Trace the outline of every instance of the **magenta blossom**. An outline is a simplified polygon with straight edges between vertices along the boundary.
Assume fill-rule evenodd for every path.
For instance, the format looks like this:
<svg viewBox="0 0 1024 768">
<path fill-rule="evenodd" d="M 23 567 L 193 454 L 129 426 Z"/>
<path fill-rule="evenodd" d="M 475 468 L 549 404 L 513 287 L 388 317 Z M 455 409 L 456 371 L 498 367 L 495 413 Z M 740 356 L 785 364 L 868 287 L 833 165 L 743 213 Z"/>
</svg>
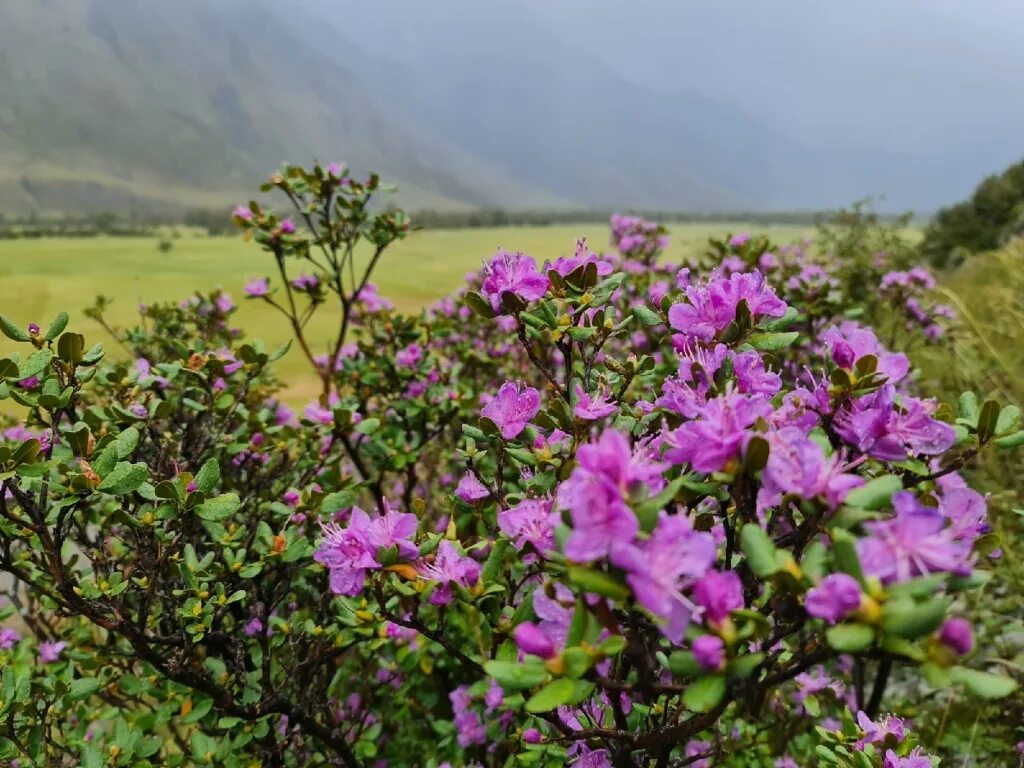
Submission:
<svg viewBox="0 0 1024 768">
<path fill-rule="evenodd" d="M 778 297 L 758 271 L 748 273 L 738 272 L 725 277 L 715 277 L 703 286 L 687 286 L 684 293 L 689 303 L 674 304 L 669 310 L 668 316 L 671 327 L 685 336 L 707 342 L 712 340 L 736 318 L 736 312 L 741 301 L 746 303 L 752 317 L 782 317 L 786 312 L 788 305 Z"/>
<path fill-rule="evenodd" d="M 488 490 L 472 472 L 467 472 L 461 478 L 455 491 L 455 495 L 464 502 L 471 503 L 487 498 L 490 494 Z"/>
<path fill-rule="evenodd" d="M 9 650 L 21 640 L 20 634 L 12 628 L 8 627 L 0 628 L 0 650 Z"/>
<path fill-rule="evenodd" d="M 695 606 L 682 595 L 681 591 L 707 572 L 715 560 L 716 547 L 713 535 L 695 531 L 689 517 L 681 515 L 667 515 L 663 513 L 649 539 L 634 546 L 621 547 L 615 554 L 615 563 L 627 571 L 626 580 L 640 604 L 663 621 L 662 632 L 674 643 L 680 642 Z"/>
<path fill-rule="evenodd" d="M 60 660 L 61 655 L 67 644 L 61 640 L 54 642 L 44 642 L 40 644 L 38 652 L 40 663 L 47 664 L 54 663 Z"/>
<path fill-rule="evenodd" d="M 956 437 L 955 431 L 950 425 L 932 418 L 933 403 L 910 397 L 902 397 L 898 404 L 894 402 L 894 391 L 891 385 L 886 385 L 877 392 L 857 399 L 847 408 L 839 410 L 835 417 L 836 432 L 848 443 L 878 459 L 885 461 L 900 461 L 917 454 L 929 456 L 942 454 L 954 444 Z"/>
<path fill-rule="evenodd" d="M 270 291 L 268 279 L 264 277 L 251 280 L 244 287 L 244 293 L 249 298 L 258 298 L 268 296 Z"/>
<path fill-rule="evenodd" d="M 706 473 L 720 471 L 741 452 L 750 436 L 749 430 L 759 418 L 767 418 L 771 413 L 771 407 L 764 398 L 732 392 L 708 401 L 700 411 L 701 418 L 684 424 L 668 436 L 669 449 L 665 455 L 668 460 L 678 464 L 689 463 L 696 471 Z"/>
<path fill-rule="evenodd" d="M 460 555 L 451 541 L 445 538 L 440 544 L 433 563 L 420 562 L 417 566 L 417 572 L 426 579 L 439 582 L 440 586 L 433 591 L 429 602 L 434 605 L 447 605 L 452 601 L 451 583 L 467 587 L 472 586 L 478 580 L 480 569 L 479 563 L 471 558 Z"/>
<path fill-rule="evenodd" d="M 692 642 L 692 650 L 694 658 L 698 665 L 707 670 L 718 670 L 722 668 L 725 656 L 725 650 L 723 641 L 715 635 L 701 635 Z"/>
<path fill-rule="evenodd" d="M 501 531 L 514 540 L 516 548 L 520 550 L 529 545 L 542 554 L 554 550 L 554 530 L 559 517 L 553 510 L 553 502 L 545 499 L 527 499 L 512 507 L 498 511 L 498 524 Z"/>
<path fill-rule="evenodd" d="M 804 434 L 798 427 L 785 427 L 767 436 L 770 447 L 769 459 L 762 474 L 762 488 L 758 501 L 764 506 L 773 506 L 779 503 L 783 494 L 792 494 L 807 499 L 822 497 L 833 510 L 843 501 L 850 490 L 863 484 L 863 479 L 856 475 L 842 472 L 838 456 L 826 457 L 823 448 Z"/>
<path fill-rule="evenodd" d="M 509 440 L 516 438 L 523 430 L 527 424 L 540 410 L 540 393 L 532 387 L 523 387 L 520 383 L 506 382 L 499 390 L 497 395 L 486 404 L 482 410 L 482 416 L 491 419 L 499 429 L 503 438 Z"/>
<path fill-rule="evenodd" d="M 396 365 L 407 368 L 415 368 L 422 357 L 422 349 L 419 344 L 413 343 L 399 351 L 395 356 Z"/>
<path fill-rule="evenodd" d="M 583 421 L 592 421 L 602 419 L 610 415 L 616 411 L 617 407 L 611 400 L 609 394 L 603 391 L 593 396 L 577 384 L 576 389 L 576 396 L 577 402 L 573 410 L 573 416 Z"/>
<path fill-rule="evenodd" d="M 965 655 L 971 652 L 973 645 L 973 631 L 970 623 L 964 619 L 956 617 L 945 620 L 938 635 L 939 642 L 952 650 L 958 655 Z"/>
<path fill-rule="evenodd" d="M 513 253 L 499 250 L 484 267 L 485 276 L 481 286 L 481 294 L 489 300 L 494 311 L 499 313 L 502 308 L 502 298 L 504 293 L 509 292 L 528 302 L 539 299 L 547 292 L 549 281 L 547 277 L 539 272 L 535 260 L 521 252 Z"/>
<path fill-rule="evenodd" d="M 406 560 L 414 559 L 419 552 L 410 539 L 415 533 L 417 526 L 416 515 L 393 511 L 385 500 L 383 514 L 372 518 L 359 507 L 352 507 L 347 527 L 343 528 L 333 523 L 322 524 L 324 537 L 313 559 L 329 568 L 331 592 L 352 596 L 359 593 L 364 584 L 367 570 L 380 568 L 376 554 L 382 549 L 395 548 L 399 557 Z"/>
<path fill-rule="evenodd" d="M 864 523 L 869 535 L 857 541 L 857 549 L 864 572 L 881 579 L 885 584 L 939 572 L 947 572 L 959 575 L 969 575 L 971 568 L 971 543 L 957 539 L 952 528 L 947 527 L 947 520 L 939 510 L 923 506 L 909 491 L 899 491 L 891 498 L 895 513 L 891 519 Z"/>
<path fill-rule="evenodd" d="M 513 638 L 517 646 L 523 653 L 535 655 L 545 659 L 553 657 L 556 653 L 555 645 L 547 635 L 536 625 L 530 622 L 523 622 L 515 627 L 513 631 Z"/>
<path fill-rule="evenodd" d="M 253 214 L 251 210 L 248 206 L 239 205 L 232 211 L 232 216 L 237 219 L 248 222 L 253 219 Z"/>
<path fill-rule="evenodd" d="M 830 624 L 835 624 L 859 608 L 862 600 L 862 594 L 860 586 L 854 578 L 844 573 L 830 574 L 806 594 L 805 607 L 809 615 L 826 620 Z"/>
<path fill-rule="evenodd" d="M 721 571 L 711 570 L 696 583 L 693 592 L 694 601 L 704 610 L 704 617 L 715 624 L 719 624 L 729 616 L 730 612 L 744 607 L 742 583 L 738 575 L 733 571 Z"/>
</svg>

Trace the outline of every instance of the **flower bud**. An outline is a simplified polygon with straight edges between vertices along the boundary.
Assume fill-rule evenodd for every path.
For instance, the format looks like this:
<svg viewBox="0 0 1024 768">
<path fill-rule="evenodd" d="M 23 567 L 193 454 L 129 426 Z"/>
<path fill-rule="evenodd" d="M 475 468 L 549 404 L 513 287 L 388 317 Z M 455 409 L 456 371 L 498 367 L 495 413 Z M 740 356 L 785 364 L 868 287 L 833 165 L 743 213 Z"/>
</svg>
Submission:
<svg viewBox="0 0 1024 768">
<path fill-rule="evenodd" d="M 724 643 L 720 638 L 713 635 L 703 635 L 693 640 L 692 647 L 694 657 L 698 665 L 707 670 L 718 670 L 722 668 L 724 660 Z"/>
<path fill-rule="evenodd" d="M 517 626 L 513 632 L 513 638 L 520 650 L 528 654 L 532 654 L 547 659 L 555 655 L 555 647 L 549 638 L 534 624 L 530 622 L 525 622 Z"/>
<path fill-rule="evenodd" d="M 961 618 L 950 618 L 943 625 L 938 635 L 939 642 L 952 650 L 960 656 L 970 653 L 973 647 L 973 631 L 969 622 Z"/>
</svg>

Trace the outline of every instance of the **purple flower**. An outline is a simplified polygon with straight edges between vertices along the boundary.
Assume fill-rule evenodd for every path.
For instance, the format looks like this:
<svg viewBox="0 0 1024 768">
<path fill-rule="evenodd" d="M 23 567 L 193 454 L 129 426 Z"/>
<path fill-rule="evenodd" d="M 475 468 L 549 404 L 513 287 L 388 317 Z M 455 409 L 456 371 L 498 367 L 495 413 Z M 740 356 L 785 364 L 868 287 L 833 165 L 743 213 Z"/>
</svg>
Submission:
<svg viewBox="0 0 1024 768">
<path fill-rule="evenodd" d="M 855 579 L 844 573 L 836 573 L 828 576 L 817 586 L 808 591 L 805 600 L 805 606 L 807 613 L 814 617 L 823 619 L 830 624 L 835 624 L 860 607 L 862 596 L 860 586 Z"/>
<path fill-rule="evenodd" d="M 970 653 L 973 647 L 973 631 L 970 623 L 965 619 L 954 617 L 945 621 L 941 628 L 938 639 L 943 644 L 961 656 Z"/>
<path fill-rule="evenodd" d="M 33 322 L 28 324 L 27 329 L 30 336 L 37 336 L 41 334 L 41 329 L 39 325 Z"/>
<path fill-rule="evenodd" d="M 216 296 L 214 302 L 219 312 L 225 315 L 235 308 L 235 304 L 228 293 L 221 291 Z"/>
<path fill-rule="evenodd" d="M 609 394 L 603 391 L 592 397 L 589 393 L 585 392 L 579 384 L 576 384 L 576 393 L 577 403 L 574 407 L 572 415 L 583 421 L 590 421 L 602 419 L 615 412 L 617 407 L 609 398 Z"/>
<path fill-rule="evenodd" d="M 930 758 L 922 752 L 919 747 L 913 750 L 905 757 L 900 757 L 892 750 L 886 750 L 884 761 L 881 768 L 932 768 L 932 762 Z"/>
<path fill-rule="evenodd" d="M 701 419 L 687 422 L 668 435 L 669 450 L 665 454 L 666 458 L 675 463 L 689 463 L 696 471 L 706 473 L 720 471 L 737 455 L 747 442 L 749 428 L 760 418 L 765 418 L 771 414 L 771 408 L 763 398 L 743 395 L 735 392 L 731 392 L 708 401 L 700 411 Z"/>
<path fill-rule="evenodd" d="M 876 371 L 886 376 L 890 383 L 894 383 L 904 378 L 909 371 L 909 361 L 905 354 L 891 353 L 884 349 L 874 333 L 869 329 L 859 326 L 856 322 L 848 321 L 839 325 L 827 328 L 822 334 L 822 341 L 827 344 L 833 361 L 839 367 L 851 371 L 861 358 L 872 355 L 878 359 Z"/>
<path fill-rule="evenodd" d="M 268 296 L 270 291 L 268 278 L 263 278 L 257 278 L 250 281 L 244 286 L 244 293 L 249 298 L 256 298 Z"/>
<path fill-rule="evenodd" d="M 22 639 L 20 635 L 14 628 L 4 627 L 0 629 L 0 650 L 9 650 Z"/>
<path fill-rule="evenodd" d="M 989 526 L 987 522 L 987 504 L 985 498 L 977 492 L 967 487 L 947 489 L 942 495 L 939 506 L 939 510 L 950 522 L 951 534 L 956 538 L 965 542 L 973 543 L 975 539 L 989 530 Z"/>
<path fill-rule="evenodd" d="M 414 368 L 422 358 L 422 349 L 419 344 L 413 343 L 398 352 L 395 357 L 396 362 L 399 366 L 407 368 Z"/>
<path fill-rule="evenodd" d="M 559 517 L 553 510 L 553 501 L 544 499 L 527 499 L 514 506 L 498 512 L 498 524 L 501 531 L 511 538 L 519 550 L 530 544 L 538 553 L 545 553 L 554 549 L 554 530 Z"/>
<path fill-rule="evenodd" d="M 869 535 L 858 540 L 857 549 L 864 572 L 881 579 L 886 584 L 938 572 L 947 572 L 959 575 L 968 575 L 971 570 L 970 544 L 956 539 L 952 529 L 946 526 L 946 519 L 939 510 L 923 506 L 908 490 L 895 493 L 892 499 L 895 514 L 892 519 L 864 523 Z"/>
<path fill-rule="evenodd" d="M 530 622 L 523 622 L 515 627 L 513 631 L 513 638 L 519 648 L 523 653 L 535 655 L 545 659 L 553 657 L 556 653 L 555 645 L 547 635 L 536 625 Z"/>
<path fill-rule="evenodd" d="M 692 642 L 692 649 L 696 663 L 706 670 L 718 670 L 722 668 L 725 654 L 723 641 L 715 635 L 701 635 Z"/>
<path fill-rule="evenodd" d="M 546 293 L 549 283 L 548 278 L 539 272 L 535 261 L 530 257 L 518 252 L 513 254 L 500 249 L 484 267 L 484 279 L 481 286 L 481 292 L 490 302 L 495 313 L 502 310 L 502 297 L 505 292 L 510 292 L 527 302 L 539 299 Z"/>
<path fill-rule="evenodd" d="M 712 534 L 695 531 L 689 518 L 682 515 L 669 515 L 662 513 L 657 526 L 648 540 L 634 546 L 623 545 L 614 552 L 615 563 L 627 571 L 626 579 L 640 605 L 664 621 L 662 632 L 674 643 L 680 642 L 695 606 L 681 594 L 681 590 L 706 573 L 715 560 L 716 546 Z"/>
<path fill-rule="evenodd" d="M 864 711 L 857 711 L 857 721 L 863 733 L 862 738 L 856 742 L 857 749 L 863 749 L 864 745 L 869 743 L 880 744 L 887 742 L 897 744 L 902 743 L 905 737 L 905 729 L 903 721 L 899 717 L 887 716 L 876 722 L 871 720 Z"/>
<path fill-rule="evenodd" d="M 446 605 L 452 601 L 452 595 L 450 585 L 454 583 L 466 587 L 472 586 L 478 580 L 480 569 L 479 563 L 471 558 L 460 555 L 451 541 L 444 538 L 440 543 L 433 563 L 420 562 L 417 566 L 417 570 L 420 575 L 427 579 L 439 582 L 441 586 L 434 590 L 429 602 L 434 605 Z"/>
<path fill-rule="evenodd" d="M 58 662 L 61 655 L 67 644 L 61 640 L 54 642 L 44 642 L 39 645 L 38 655 L 40 663 L 46 664 Z"/>
<path fill-rule="evenodd" d="M 746 233 L 739 233 L 730 237 L 729 244 L 732 247 L 737 248 L 741 247 L 750 240 L 750 235 Z"/>
<path fill-rule="evenodd" d="M 886 385 L 877 392 L 857 399 L 848 407 L 837 411 L 835 418 L 835 430 L 845 441 L 874 457 L 883 461 L 901 461 L 914 454 L 941 455 L 952 446 L 957 436 L 951 426 L 932 418 L 933 404 L 911 397 L 902 397 L 898 407 L 893 401 L 894 391 L 891 385 Z"/>
<path fill-rule="evenodd" d="M 785 427 L 768 435 L 770 450 L 768 461 L 762 474 L 762 495 L 758 498 L 762 506 L 773 506 L 779 503 L 783 494 L 794 494 L 807 500 L 822 496 L 833 510 L 843 501 L 850 490 L 863 484 L 863 479 L 856 475 L 841 472 L 838 456 L 827 458 L 821 446 L 812 440 L 798 427 Z"/>
<path fill-rule="evenodd" d="M 286 234 L 294 234 L 296 231 L 296 226 L 294 221 L 289 217 L 282 220 L 279 227 L 281 233 Z"/>
<path fill-rule="evenodd" d="M 412 514 L 393 512 L 385 499 L 384 514 L 372 518 L 358 506 L 352 508 L 347 527 L 343 528 L 333 523 L 321 524 L 325 536 L 313 558 L 329 569 L 331 592 L 352 596 L 359 593 L 365 583 L 366 571 L 381 567 L 376 558 L 379 549 L 397 548 L 399 557 L 407 560 L 414 558 L 419 552 L 410 539 L 417 529 L 417 518 Z"/>
<path fill-rule="evenodd" d="M 696 603 L 703 608 L 705 617 L 717 625 L 729 616 L 730 612 L 744 607 L 742 583 L 738 575 L 733 571 L 718 571 L 712 570 L 702 577 L 694 587 L 693 596 Z"/>
<path fill-rule="evenodd" d="M 259 617 L 253 617 L 243 626 L 243 631 L 246 636 L 251 637 L 257 635 L 263 631 L 264 627 L 263 623 Z"/>
<path fill-rule="evenodd" d="M 598 276 L 607 276 L 614 270 L 611 262 L 600 259 L 597 253 L 588 250 L 586 238 L 582 238 L 576 241 L 575 253 L 573 257 L 562 257 L 553 262 L 546 262 L 543 269 L 544 273 L 553 270 L 564 278 L 581 266 L 591 263 L 595 263 Z"/>
<path fill-rule="evenodd" d="M 301 291 L 314 291 L 319 285 L 319 277 L 313 274 L 302 273 L 299 277 L 295 278 L 291 281 L 293 287 Z"/>
<path fill-rule="evenodd" d="M 465 503 L 472 503 L 488 497 L 490 493 L 488 490 L 472 472 L 466 472 L 460 480 L 454 494 Z"/>
<path fill-rule="evenodd" d="M 248 222 L 253 219 L 253 214 L 251 210 L 248 206 L 239 205 L 232 211 L 232 216 L 237 219 Z"/>
<path fill-rule="evenodd" d="M 532 387 L 524 387 L 519 383 L 507 382 L 500 387 L 497 395 L 488 402 L 482 410 L 482 416 L 491 419 L 499 429 L 503 438 L 507 440 L 513 439 L 521 433 L 527 424 L 540 411 L 540 393 Z"/>
<path fill-rule="evenodd" d="M 31 376 L 18 381 L 18 386 L 23 389 L 29 390 L 37 388 L 40 383 L 39 376 Z"/>
<path fill-rule="evenodd" d="M 525 743 L 532 744 L 537 744 L 542 742 L 543 738 L 541 732 L 535 728 L 526 728 L 522 734 L 522 738 Z"/>
<path fill-rule="evenodd" d="M 726 277 L 715 277 L 707 285 L 686 287 L 685 292 L 688 303 L 673 305 L 669 310 L 668 316 L 671 327 L 686 336 L 706 342 L 712 340 L 734 320 L 740 301 L 746 303 L 752 317 L 764 316 L 781 317 L 786 313 L 787 306 L 764 280 L 759 271 L 734 273 Z"/>
<path fill-rule="evenodd" d="M 613 430 L 606 430 L 597 442 L 581 446 L 577 455 L 577 464 L 568 480 L 561 485 L 558 492 L 558 504 L 571 512 L 573 531 L 565 545 L 565 556 L 578 562 L 595 560 L 629 544 L 639 528 L 637 520 L 626 500 L 628 496 L 657 478 L 660 484 L 663 465 L 653 462 L 643 454 L 633 456 L 627 438 Z"/>
</svg>

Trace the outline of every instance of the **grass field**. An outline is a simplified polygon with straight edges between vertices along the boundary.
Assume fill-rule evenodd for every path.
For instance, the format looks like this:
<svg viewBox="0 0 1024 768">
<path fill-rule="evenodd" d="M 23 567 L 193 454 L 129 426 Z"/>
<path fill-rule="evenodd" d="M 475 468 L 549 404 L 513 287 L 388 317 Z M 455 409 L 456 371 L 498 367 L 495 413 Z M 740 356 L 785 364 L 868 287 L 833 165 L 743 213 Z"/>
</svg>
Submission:
<svg viewBox="0 0 1024 768">
<path fill-rule="evenodd" d="M 72 313 L 72 328 L 86 334 L 88 341 L 109 341 L 101 327 L 81 314 L 98 293 L 116 297 L 109 316 L 116 325 L 133 322 L 137 304 L 184 298 L 197 289 L 208 290 L 221 285 L 241 305 L 236 318 L 249 337 L 276 344 L 287 338 L 287 331 L 274 311 L 260 302 L 242 301 L 242 286 L 247 279 L 271 273 L 272 261 L 255 245 L 238 238 L 210 238 L 203 236 L 184 236 L 173 241 L 172 251 L 160 253 L 155 239 L 131 238 L 57 239 L 0 241 L 0 311 L 22 326 L 34 321 L 44 326 L 63 308 Z M 374 276 L 381 293 L 403 310 L 417 310 L 459 287 L 465 275 L 499 247 L 524 251 L 540 261 L 571 253 L 577 238 L 586 235 L 596 249 L 607 242 L 607 227 L 593 223 L 577 225 L 421 231 L 413 234 L 386 254 Z M 701 250 L 709 236 L 753 229 L 739 222 L 673 226 L 669 256 L 676 258 Z M 313 388 L 305 386 L 304 361 L 293 351 L 280 365 L 281 376 L 289 385 L 290 399 L 301 400 Z M 337 326 L 337 311 L 323 306 L 312 324 L 313 337 L 326 338 L 327 329 Z M 784 243 L 813 233 L 811 229 L 798 227 L 756 227 Z M 0 354 L 10 350 L 10 343 L 0 338 Z"/>
</svg>

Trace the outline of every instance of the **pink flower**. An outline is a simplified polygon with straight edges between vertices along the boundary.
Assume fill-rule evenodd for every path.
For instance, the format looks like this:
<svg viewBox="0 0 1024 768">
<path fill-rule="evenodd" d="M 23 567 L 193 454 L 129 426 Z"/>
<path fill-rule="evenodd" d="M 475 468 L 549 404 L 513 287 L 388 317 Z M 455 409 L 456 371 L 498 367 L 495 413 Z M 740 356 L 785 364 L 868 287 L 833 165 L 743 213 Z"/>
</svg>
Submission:
<svg viewBox="0 0 1024 768">
<path fill-rule="evenodd" d="M 61 640 L 56 642 L 44 642 L 39 645 L 39 662 L 45 664 L 54 663 L 59 661 L 61 655 L 67 644 Z"/>
<path fill-rule="evenodd" d="M 433 563 L 420 562 L 417 566 L 417 572 L 426 579 L 440 582 L 441 586 L 434 590 L 430 599 L 432 605 L 446 605 L 452 601 L 452 595 L 450 585 L 454 583 L 466 587 L 474 585 L 479 577 L 480 565 L 471 558 L 460 555 L 451 541 L 445 538 L 440 544 Z"/>
<path fill-rule="evenodd" d="M 527 423 L 540 411 L 540 393 L 532 387 L 522 387 L 520 383 L 506 382 L 499 390 L 497 395 L 486 404 L 482 410 L 482 416 L 491 419 L 499 429 L 503 438 L 509 440 L 516 438 L 523 430 Z"/>
<path fill-rule="evenodd" d="M 725 655 L 724 643 L 720 638 L 714 635 L 701 635 L 692 642 L 692 650 L 697 664 L 706 670 L 718 670 L 722 668 Z"/>
<path fill-rule="evenodd" d="M 576 418 L 585 421 L 592 421 L 602 419 L 616 412 L 617 406 L 611 401 L 608 392 L 601 392 L 594 396 L 584 391 L 580 385 L 576 384 L 576 393 L 577 403 L 574 407 L 573 414 Z"/>
<path fill-rule="evenodd" d="M 539 272 L 535 260 L 519 252 L 513 254 L 502 250 L 493 256 L 489 263 L 485 264 L 484 271 L 485 276 L 481 286 L 481 292 L 490 302 L 494 311 L 499 313 L 502 309 L 502 298 L 504 293 L 509 292 L 527 302 L 539 299 L 547 292 L 549 281 L 547 277 Z"/>
<path fill-rule="evenodd" d="M 248 206 L 239 205 L 232 211 L 232 216 L 236 219 L 247 222 L 251 221 L 253 217 L 253 214 L 251 210 Z"/>
<path fill-rule="evenodd" d="M 688 303 L 672 305 L 668 314 L 671 327 L 686 336 L 707 342 L 712 340 L 734 320 L 739 303 L 745 302 L 752 317 L 766 316 L 781 317 L 786 313 L 787 304 L 778 297 L 758 271 L 748 273 L 738 272 L 725 277 L 715 277 L 707 285 L 686 287 L 685 292 Z"/>
<path fill-rule="evenodd" d="M 554 549 L 554 530 L 559 517 L 553 510 L 553 502 L 545 499 L 527 499 L 512 507 L 498 512 L 498 523 L 500 530 L 512 539 L 518 550 L 530 545 L 540 553 L 545 553 Z"/>
<path fill-rule="evenodd" d="M 809 615 L 826 620 L 830 624 L 835 624 L 859 608 L 862 598 L 860 586 L 855 579 L 844 573 L 836 573 L 828 576 L 817 586 L 808 591 L 805 601 L 805 607 Z"/>
<path fill-rule="evenodd" d="M 973 631 L 970 623 L 964 619 L 955 617 L 946 620 L 941 629 L 938 638 L 941 643 L 959 655 L 965 655 L 971 652 L 973 645 Z"/>
<path fill-rule="evenodd" d="M 700 410 L 701 419 L 685 423 L 668 436 L 667 443 L 670 447 L 665 455 L 668 460 L 678 464 L 688 463 L 698 472 L 708 473 L 722 470 L 745 446 L 749 436 L 748 430 L 760 418 L 765 418 L 770 415 L 771 409 L 766 400 L 760 397 L 748 396 L 735 392 L 731 392 L 708 401 Z"/>
<path fill-rule="evenodd" d="M 530 622 L 523 622 L 515 627 L 513 631 L 513 638 L 519 648 L 523 653 L 535 655 L 545 659 L 553 657 L 556 653 L 555 646 L 547 635 L 543 633 L 538 626 Z"/>
<path fill-rule="evenodd" d="M 413 343 L 398 352 L 395 357 L 396 362 L 399 366 L 407 368 L 415 368 L 422 357 L 422 349 L 419 344 Z"/>
<path fill-rule="evenodd" d="M 245 285 L 244 290 L 245 295 L 249 298 L 257 298 L 269 295 L 269 280 L 265 277 L 252 280 Z"/>
<path fill-rule="evenodd" d="M 741 609 L 744 605 L 742 583 L 738 575 L 733 571 L 717 571 L 711 570 L 697 582 L 693 592 L 695 602 L 704 609 L 704 614 L 707 619 L 717 624 L 722 622 L 734 610 Z"/>
<path fill-rule="evenodd" d="M 455 491 L 455 495 L 464 502 L 471 503 L 487 498 L 490 494 L 488 490 L 472 472 L 467 472 L 461 478 Z"/>
</svg>

